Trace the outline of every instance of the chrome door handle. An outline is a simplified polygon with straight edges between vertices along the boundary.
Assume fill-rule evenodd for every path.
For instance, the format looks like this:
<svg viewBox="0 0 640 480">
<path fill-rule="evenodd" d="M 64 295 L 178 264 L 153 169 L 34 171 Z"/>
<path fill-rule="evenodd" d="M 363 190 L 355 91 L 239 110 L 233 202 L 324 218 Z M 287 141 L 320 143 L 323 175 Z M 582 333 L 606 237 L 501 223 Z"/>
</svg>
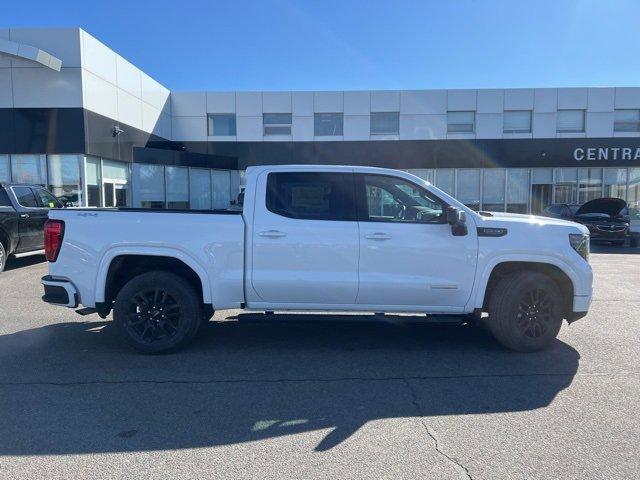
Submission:
<svg viewBox="0 0 640 480">
<path fill-rule="evenodd" d="M 259 233 L 259 236 L 263 237 L 272 238 L 278 238 L 285 237 L 286 233 L 276 230 L 267 230 L 269 231 L 264 231 Z"/>
<path fill-rule="evenodd" d="M 20 213 L 20 218 L 26 219 L 29 218 L 29 214 L 25 213 L 21 214 Z"/>
<path fill-rule="evenodd" d="M 376 233 L 365 235 L 365 238 L 373 240 L 388 240 L 392 238 L 392 236 L 388 234 L 381 232 L 376 232 Z"/>
</svg>

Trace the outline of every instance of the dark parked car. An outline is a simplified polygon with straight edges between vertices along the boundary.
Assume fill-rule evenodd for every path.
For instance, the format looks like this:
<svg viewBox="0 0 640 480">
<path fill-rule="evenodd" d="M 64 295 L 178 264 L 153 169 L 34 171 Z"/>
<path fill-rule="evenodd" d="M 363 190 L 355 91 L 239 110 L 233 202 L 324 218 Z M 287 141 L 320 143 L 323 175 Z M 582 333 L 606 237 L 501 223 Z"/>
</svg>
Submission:
<svg viewBox="0 0 640 480">
<path fill-rule="evenodd" d="M 629 236 L 629 210 L 625 201 L 617 198 L 600 198 L 589 201 L 582 205 L 570 204 L 553 204 L 545 208 L 544 213 L 547 216 L 575 221 L 584 225 L 589 229 L 592 241 L 603 241 L 610 242 L 615 245 L 623 245 Z"/>
<path fill-rule="evenodd" d="M 63 208 L 62 202 L 41 186 L 37 185 L 11 184 L 0 184 L 0 273 L 4 269 L 8 256 L 13 255 L 19 257 L 33 254 L 44 253 L 44 225 L 50 208 Z"/>
</svg>

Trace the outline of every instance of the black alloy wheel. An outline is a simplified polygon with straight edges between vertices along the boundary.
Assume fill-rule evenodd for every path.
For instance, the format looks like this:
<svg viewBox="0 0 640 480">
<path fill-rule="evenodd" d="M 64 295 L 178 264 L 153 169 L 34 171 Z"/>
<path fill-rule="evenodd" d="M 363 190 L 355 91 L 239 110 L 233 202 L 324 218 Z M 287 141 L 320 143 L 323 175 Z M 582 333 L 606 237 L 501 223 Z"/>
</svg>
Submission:
<svg viewBox="0 0 640 480">
<path fill-rule="evenodd" d="M 516 321 L 518 326 L 524 335 L 531 338 L 539 338 L 545 335 L 549 328 L 549 326 L 552 322 L 553 306 L 549 297 L 546 291 L 539 288 L 535 288 L 528 291 L 523 292 L 518 307 L 518 312 L 516 316 Z"/>
<path fill-rule="evenodd" d="M 125 327 L 131 336 L 141 343 L 147 343 L 151 344 L 155 342 L 169 340 L 177 334 L 183 321 L 183 314 L 179 304 L 173 296 L 162 287 L 150 289 L 146 288 L 135 293 L 131 299 L 127 316 L 125 320 Z"/>
</svg>

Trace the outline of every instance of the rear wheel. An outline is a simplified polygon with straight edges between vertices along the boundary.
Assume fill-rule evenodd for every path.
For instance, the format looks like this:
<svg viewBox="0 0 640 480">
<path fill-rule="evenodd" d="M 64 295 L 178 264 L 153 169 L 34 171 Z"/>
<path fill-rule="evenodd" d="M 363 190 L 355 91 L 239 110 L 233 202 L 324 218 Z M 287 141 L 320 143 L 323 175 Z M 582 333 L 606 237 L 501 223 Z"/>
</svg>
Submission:
<svg viewBox="0 0 640 480">
<path fill-rule="evenodd" d="M 6 264 L 7 256 L 6 251 L 3 244 L 0 241 L 0 274 L 4 269 Z"/>
<path fill-rule="evenodd" d="M 560 295 L 558 285 L 550 278 L 543 274 L 535 272 L 519 272 L 507 276 L 498 281 L 490 297 L 488 325 L 491 332 L 500 343 L 513 350 L 525 352 L 537 351 L 546 348 L 556 337 L 561 327 L 562 321 L 562 299 Z"/>
<path fill-rule="evenodd" d="M 181 277 L 167 272 L 155 271 L 142 274 L 131 279 L 119 292 L 114 303 L 113 314 L 115 324 L 120 335 L 129 345 L 144 353 L 166 353 L 183 347 L 194 338 L 202 321 L 202 308 L 200 298 L 191 285 Z"/>
</svg>

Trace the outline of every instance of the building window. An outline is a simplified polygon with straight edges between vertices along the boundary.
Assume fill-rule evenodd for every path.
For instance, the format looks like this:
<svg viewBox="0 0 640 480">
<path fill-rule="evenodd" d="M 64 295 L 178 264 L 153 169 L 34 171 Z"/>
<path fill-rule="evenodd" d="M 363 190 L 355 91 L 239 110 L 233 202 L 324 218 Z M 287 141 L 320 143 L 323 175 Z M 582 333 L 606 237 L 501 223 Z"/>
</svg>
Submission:
<svg viewBox="0 0 640 480">
<path fill-rule="evenodd" d="M 292 115 L 288 113 L 273 113 L 269 114 L 265 113 L 263 116 L 263 126 L 264 136 L 291 135 Z"/>
<path fill-rule="evenodd" d="M 577 168 L 556 168 L 555 171 L 554 198 L 554 203 L 574 204 L 577 200 Z"/>
<path fill-rule="evenodd" d="M 165 189 L 164 166 L 160 165 L 142 164 L 134 164 L 134 174 L 138 184 L 137 188 L 139 199 L 138 205 L 143 208 L 148 208 L 161 209 L 165 208 Z"/>
<path fill-rule="evenodd" d="M 626 199 L 627 179 L 627 168 L 604 168 L 604 181 L 603 179 L 604 186 L 604 197 Z"/>
<path fill-rule="evenodd" d="M 343 136 L 343 113 L 316 113 L 314 116 L 314 136 Z"/>
<path fill-rule="evenodd" d="M 165 171 L 166 193 L 167 209 L 189 209 L 189 172 L 187 167 L 166 166 Z"/>
<path fill-rule="evenodd" d="M 234 114 L 208 114 L 208 136 L 236 136 L 236 118 Z"/>
<path fill-rule="evenodd" d="M 529 192 L 529 173 L 528 169 L 507 169 L 507 212 L 524 214 L 527 213 Z"/>
<path fill-rule="evenodd" d="M 506 173 L 505 169 L 495 168 L 489 168 L 483 170 L 483 201 L 482 210 L 501 212 L 505 210 L 505 185 Z"/>
<path fill-rule="evenodd" d="M 636 109 L 626 109 L 622 110 L 614 110 L 614 132 L 640 132 L 640 110 Z"/>
<path fill-rule="evenodd" d="M 399 135 L 399 112 L 375 112 L 370 114 L 370 135 Z"/>
<path fill-rule="evenodd" d="M 475 129 L 475 111 L 451 111 L 447 113 L 447 133 L 474 133 Z"/>
<path fill-rule="evenodd" d="M 527 110 L 521 111 L 504 111 L 503 129 L 503 133 L 531 133 L 531 111 Z"/>
<path fill-rule="evenodd" d="M 580 168 L 578 171 L 578 202 L 582 204 L 594 199 L 602 197 L 602 168 Z"/>
<path fill-rule="evenodd" d="M 229 207 L 231 198 L 230 187 L 230 172 L 223 170 L 211 170 L 212 188 L 212 197 L 213 209 L 225 209 Z"/>
<path fill-rule="evenodd" d="M 454 169 L 438 169 L 435 173 L 435 183 L 436 187 L 442 190 L 446 193 L 453 196 L 455 195 L 455 173 Z"/>
<path fill-rule="evenodd" d="M 0 182 L 9 182 L 10 180 L 9 158 L 8 155 L 0 155 Z"/>
<path fill-rule="evenodd" d="M 82 186 L 80 176 L 80 169 L 82 157 L 77 155 L 51 155 L 48 157 L 49 175 L 49 190 L 60 199 L 63 203 L 75 206 L 79 206 L 83 205 L 82 198 Z"/>
<path fill-rule="evenodd" d="M 478 211 L 480 203 L 480 169 L 459 169 L 457 172 L 457 199 L 473 210 Z"/>
<path fill-rule="evenodd" d="M 101 178 L 101 167 L 99 158 L 87 156 L 85 162 L 85 178 L 87 193 L 86 205 L 90 207 L 99 207 L 102 205 L 101 198 L 101 187 L 102 183 Z"/>
<path fill-rule="evenodd" d="M 46 185 L 46 161 L 44 155 L 11 155 L 11 165 L 12 181 L 15 183 L 24 183 Z"/>
<path fill-rule="evenodd" d="M 208 210 L 212 208 L 211 179 L 210 171 L 208 169 L 190 168 L 190 186 L 189 190 L 190 194 L 190 208 L 197 210 Z"/>
<path fill-rule="evenodd" d="M 557 133 L 579 133 L 585 131 L 585 119 L 584 110 L 559 110 L 557 113 Z"/>
</svg>

